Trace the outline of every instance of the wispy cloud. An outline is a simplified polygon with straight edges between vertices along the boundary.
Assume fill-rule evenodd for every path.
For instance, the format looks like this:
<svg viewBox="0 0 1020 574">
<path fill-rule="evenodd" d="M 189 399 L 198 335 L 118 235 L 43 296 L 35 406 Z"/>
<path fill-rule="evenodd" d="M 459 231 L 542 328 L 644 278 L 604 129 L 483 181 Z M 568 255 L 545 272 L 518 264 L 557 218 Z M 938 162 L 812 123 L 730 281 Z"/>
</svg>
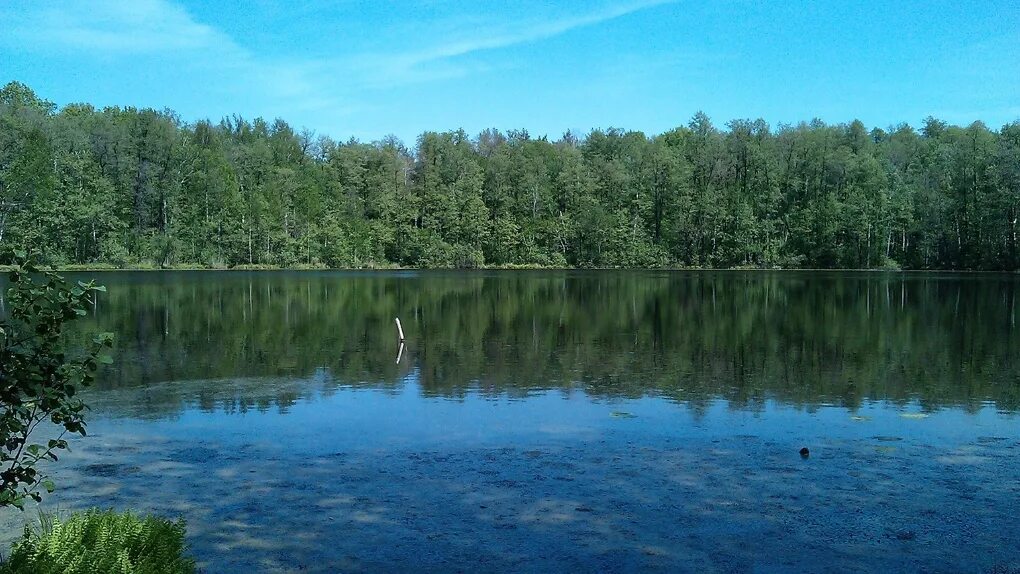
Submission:
<svg viewBox="0 0 1020 574">
<path fill-rule="evenodd" d="M 476 31 L 473 37 L 436 46 L 413 53 L 405 54 L 400 57 L 403 63 L 411 65 L 466 55 L 475 52 L 503 48 L 550 38 L 581 28 L 605 22 L 655 6 L 672 3 L 677 0 L 651 0 L 609 7 L 593 13 L 567 16 L 554 20 L 544 20 L 528 22 L 507 22 L 502 25 L 503 29 L 484 29 Z"/>
<path fill-rule="evenodd" d="M 256 90 L 275 104 L 302 109 L 313 107 L 334 106 L 337 111 L 344 110 L 337 100 L 323 97 L 329 92 L 315 76 L 316 68 L 311 61 L 278 61 L 262 58 L 212 26 L 196 21 L 184 8 L 167 0 L 134 0 L 127 2 L 112 0 L 77 0 L 63 3 L 0 6 L 0 17 L 8 28 L 7 39 L 16 49 L 128 61 L 141 56 L 157 56 L 165 66 L 189 66 L 195 69 L 214 69 L 229 80 L 230 84 L 246 90 Z"/>
<path fill-rule="evenodd" d="M 389 87 L 402 84 L 461 76 L 480 69 L 478 65 L 457 65 L 456 60 L 479 52 L 503 49 L 553 38 L 572 31 L 606 22 L 657 6 L 674 3 L 678 0 L 646 0 L 608 6 L 584 13 L 561 15 L 552 18 L 540 16 L 507 21 L 481 21 L 464 24 L 444 34 L 422 34 L 422 36 L 447 37 L 445 41 L 402 52 L 388 53 L 362 54 L 351 60 L 354 67 L 366 73 L 366 79 L 371 87 Z"/>
<path fill-rule="evenodd" d="M 244 91 L 247 98 L 255 97 L 279 113 L 327 111 L 334 117 L 371 106 L 370 93 L 377 90 L 437 81 L 490 71 L 506 65 L 468 56 L 546 40 L 586 27 L 596 25 L 677 0 L 641 0 L 590 7 L 585 10 L 555 8 L 521 9 L 516 17 L 496 19 L 483 14 L 467 21 L 450 16 L 420 23 L 408 42 L 369 52 L 315 58 L 299 53 L 270 57 L 261 54 L 258 46 L 247 46 L 215 27 L 197 20 L 191 13 L 171 0 L 73 0 L 58 3 L 0 2 L 0 19 L 5 30 L 0 36 L 0 49 L 56 54 L 65 57 L 97 57 L 129 64 L 138 57 L 158 58 L 161 65 L 186 67 L 221 77 L 226 81 L 206 89 Z M 322 54 L 341 50 L 319 49 Z"/>
<path fill-rule="evenodd" d="M 26 46 L 37 48 L 87 50 L 107 53 L 132 54 L 189 50 L 215 49 L 235 51 L 237 46 L 227 37 L 213 28 L 195 21 L 183 8 L 162 0 L 134 0 L 130 2 L 119 2 L 111 0 L 76 1 L 56 4 L 41 3 L 22 9 L 10 4 L 3 12 L 9 34 Z"/>
</svg>

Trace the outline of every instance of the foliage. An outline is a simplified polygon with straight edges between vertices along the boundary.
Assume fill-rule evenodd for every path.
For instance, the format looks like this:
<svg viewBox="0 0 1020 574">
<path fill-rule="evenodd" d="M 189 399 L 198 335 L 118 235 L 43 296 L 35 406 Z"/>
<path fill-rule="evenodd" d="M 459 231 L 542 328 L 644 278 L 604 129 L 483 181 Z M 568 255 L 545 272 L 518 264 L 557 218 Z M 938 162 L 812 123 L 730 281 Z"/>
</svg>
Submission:
<svg viewBox="0 0 1020 574">
<path fill-rule="evenodd" d="M 390 264 L 421 267 L 536 266 L 610 267 L 756 267 L 980 269 L 1020 269 L 1020 120 L 993 131 L 980 122 L 958 127 L 928 117 L 919 132 L 906 124 L 868 130 L 859 120 L 831 126 L 818 120 L 774 127 L 762 120 L 737 119 L 720 129 L 700 111 L 686 124 L 656 136 L 616 129 L 593 131 L 581 139 L 568 131 L 557 141 L 533 137 L 525 130 L 486 130 L 473 139 L 461 131 L 423 133 L 411 150 L 392 137 L 373 143 L 337 141 L 294 129 L 282 120 L 228 118 L 185 125 L 172 111 L 113 107 L 97 110 L 84 103 L 57 108 L 14 81 L 0 91 L 0 247 L 38 247 L 46 256 L 44 263 L 168 268 L 178 266 L 372 267 Z"/>
<path fill-rule="evenodd" d="M 14 506 L 22 509 L 26 498 L 41 500 L 40 487 L 52 492 L 53 486 L 39 470 L 38 463 L 46 459 L 57 460 L 56 451 L 68 448 L 65 433 L 85 434 L 84 404 L 75 396 L 78 390 L 92 383 L 99 364 L 110 361 L 104 351 L 112 345 L 112 335 L 106 333 L 94 337 L 81 356 L 73 357 L 67 355 L 63 333 L 65 324 L 84 315 L 91 298 L 106 289 L 91 282 L 68 285 L 58 274 L 39 273 L 33 262 L 22 253 L 14 255 L 14 268 L 9 274 L 11 286 L 7 293 L 7 317 L 0 317 L 0 403 L 4 407 L 0 419 L 0 506 Z M 53 431 L 59 435 L 44 442 L 34 442 L 33 435 L 37 429 L 49 431 L 48 422 L 54 425 Z"/>
<path fill-rule="evenodd" d="M 194 561 L 186 555 L 185 526 L 183 521 L 172 522 L 153 516 L 138 517 L 129 512 L 117 513 L 111 510 L 101 511 L 94 509 L 43 525 L 42 532 L 37 533 L 26 527 L 24 537 L 14 545 L 10 559 L 0 566 L 0 574 L 47 574 L 91 574 L 99 572 L 125 574 L 169 574 L 190 573 L 195 571 Z"/>
</svg>

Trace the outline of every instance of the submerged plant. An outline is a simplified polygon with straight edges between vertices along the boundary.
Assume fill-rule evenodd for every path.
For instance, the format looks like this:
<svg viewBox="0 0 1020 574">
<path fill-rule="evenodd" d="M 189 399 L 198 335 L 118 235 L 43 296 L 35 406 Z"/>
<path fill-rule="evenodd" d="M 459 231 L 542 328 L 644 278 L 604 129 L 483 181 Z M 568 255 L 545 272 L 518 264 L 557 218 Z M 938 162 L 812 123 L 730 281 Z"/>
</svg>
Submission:
<svg viewBox="0 0 1020 574">
<path fill-rule="evenodd" d="M 121 512 L 93 510 L 74 514 L 65 520 L 56 519 L 47 524 L 45 520 L 39 532 L 26 527 L 24 537 L 14 545 L 10 558 L 0 566 L 0 574 L 48 573 L 75 574 L 111 573 L 124 574 L 182 574 L 195 572 L 195 561 L 186 555 L 185 526 L 183 519 L 175 522 L 152 516 L 139 517 L 129 512 Z"/>
</svg>

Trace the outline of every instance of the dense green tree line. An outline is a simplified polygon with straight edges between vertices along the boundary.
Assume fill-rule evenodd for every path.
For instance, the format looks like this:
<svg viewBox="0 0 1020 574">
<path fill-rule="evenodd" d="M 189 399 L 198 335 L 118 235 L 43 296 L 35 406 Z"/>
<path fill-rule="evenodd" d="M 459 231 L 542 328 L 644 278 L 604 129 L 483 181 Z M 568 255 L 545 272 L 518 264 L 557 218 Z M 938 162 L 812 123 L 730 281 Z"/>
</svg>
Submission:
<svg viewBox="0 0 1020 574">
<path fill-rule="evenodd" d="M 772 128 L 762 120 L 734 120 L 721 130 L 700 112 L 686 125 L 656 136 L 614 129 L 593 131 L 581 140 L 569 132 L 556 142 L 523 132 L 486 130 L 473 139 L 463 131 L 422 134 L 411 150 L 393 137 L 375 143 L 341 142 L 294 129 L 282 120 L 231 118 L 187 124 L 170 111 L 72 104 L 60 109 L 13 81 L 0 91 L 0 248 L 35 248 L 52 264 L 139 266 L 195 265 L 221 267 L 248 265 L 355 267 L 392 264 L 427 267 L 472 267 L 484 265 L 773 267 L 1017 269 L 1020 265 L 1017 236 L 1020 205 L 1020 120 L 993 131 L 980 122 L 959 128 L 929 117 L 919 132 L 907 125 L 869 130 L 859 121 L 831 126 L 820 121 Z"/>
</svg>

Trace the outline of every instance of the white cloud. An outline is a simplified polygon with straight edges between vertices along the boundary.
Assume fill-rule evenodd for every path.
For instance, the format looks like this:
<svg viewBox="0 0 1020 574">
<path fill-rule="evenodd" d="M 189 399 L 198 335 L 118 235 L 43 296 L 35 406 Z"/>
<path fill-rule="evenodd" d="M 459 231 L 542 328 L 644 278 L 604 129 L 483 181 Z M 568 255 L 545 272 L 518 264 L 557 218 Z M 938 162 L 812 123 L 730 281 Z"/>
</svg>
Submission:
<svg viewBox="0 0 1020 574">
<path fill-rule="evenodd" d="M 20 9 L 9 5 L 0 9 L 0 16 L 9 32 L 6 39 L 19 48 L 43 53 L 78 54 L 128 61 L 139 56 L 157 56 L 166 67 L 189 66 L 195 69 L 216 70 L 225 83 L 252 94 L 262 94 L 273 108 L 302 109 L 332 107 L 335 112 L 343 112 L 341 103 L 327 97 L 328 90 L 316 77 L 316 67 L 310 62 L 285 62 L 262 59 L 214 27 L 198 22 L 183 8 L 166 0 L 133 0 L 129 2 L 110 0 L 76 0 L 71 2 L 23 5 Z"/>
<path fill-rule="evenodd" d="M 420 31 L 419 37 L 453 36 L 445 42 L 410 51 L 387 54 L 362 54 L 350 62 L 351 68 L 365 74 L 367 83 L 372 87 L 389 87 L 402 84 L 461 76 L 480 69 L 478 65 L 456 64 L 457 58 L 484 51 L 502 49 L 552 38 L 574 30 L 606 22 L 656 6 L 673 3 L 678 0 L 647 0 L 612 6 L 587 13 L 566 15 L 555 18 L 534 18 L 496 22 L 459 22 L 460 29 L 446 32 Z M 432 28 L 446 28 L 450 27 L 433 25 Z"/>
<path fill-rule="evenodd" d="M 653 0 L 611 7 L 592 13 L 564 17 L 557 20 L 525 22 L 506 22 L 501 29 L 479 30 L 473 37 L 437 46 L 415 53 L 403 55 L 401 58 L 405 64 L 410 65 L 460 56 L 483 50 L 488 50 L 508 47 L 520 44 L 533 42 L 554 37 L 576 29 L 605 22 L 655 6 L 674 2 L 676 0 Z"/>
<path fill-rule="evenodd" d="M 10 34 L 24 45 L 34 48 L 83 50 L 123 54 L 214 49 L 236 51 L 236 45 L 227 37 L 211 27 L 194 21 L 184 9 L 163 0 L 133 0 L 129 3 L 110 0 L 76 1 L 60 3 L 40 3 L 21 10 L 9 6 L 4 16 Z"/>
<path fill-rule="evenodd" d="M 581 28 L 602 23 L 676 0 L 642 0 L 592 9 L 551 14 L 548 9 L 529 12 L 521 17 L 498 20 L 483 16 L 468 21 L 450 18 L 420 23 L 410 45 L 395 49 L 325 58 L 294 54 L 287 57 L 268 58 L 259 54 L 257 46 L 245 46 L 216 28 L 196 20 L 186 9 L 168 0 L 74 0 L 50 3 L 20 2 L 6 3 L 0 0 L 0 48 L 70 57 L 96 57 L 122 62 L 129 67 L 139 57 L 156 58 L 162 66 L 201 71 L 208 75 L 195 74 L 196 79 L 221 77 L 221 81 L 204 89 L 261 101 L 260 109 L 286 116 L 293 112 L 328 112 L 334 118 L 372 106 L 370 91 L 454 78 L 495 69 L 500 65 L 464 58 L 470 55 L 549 39 Z M 441 38 L 438 42 L 416 46 L 420 38 Z"/>
</svg>

